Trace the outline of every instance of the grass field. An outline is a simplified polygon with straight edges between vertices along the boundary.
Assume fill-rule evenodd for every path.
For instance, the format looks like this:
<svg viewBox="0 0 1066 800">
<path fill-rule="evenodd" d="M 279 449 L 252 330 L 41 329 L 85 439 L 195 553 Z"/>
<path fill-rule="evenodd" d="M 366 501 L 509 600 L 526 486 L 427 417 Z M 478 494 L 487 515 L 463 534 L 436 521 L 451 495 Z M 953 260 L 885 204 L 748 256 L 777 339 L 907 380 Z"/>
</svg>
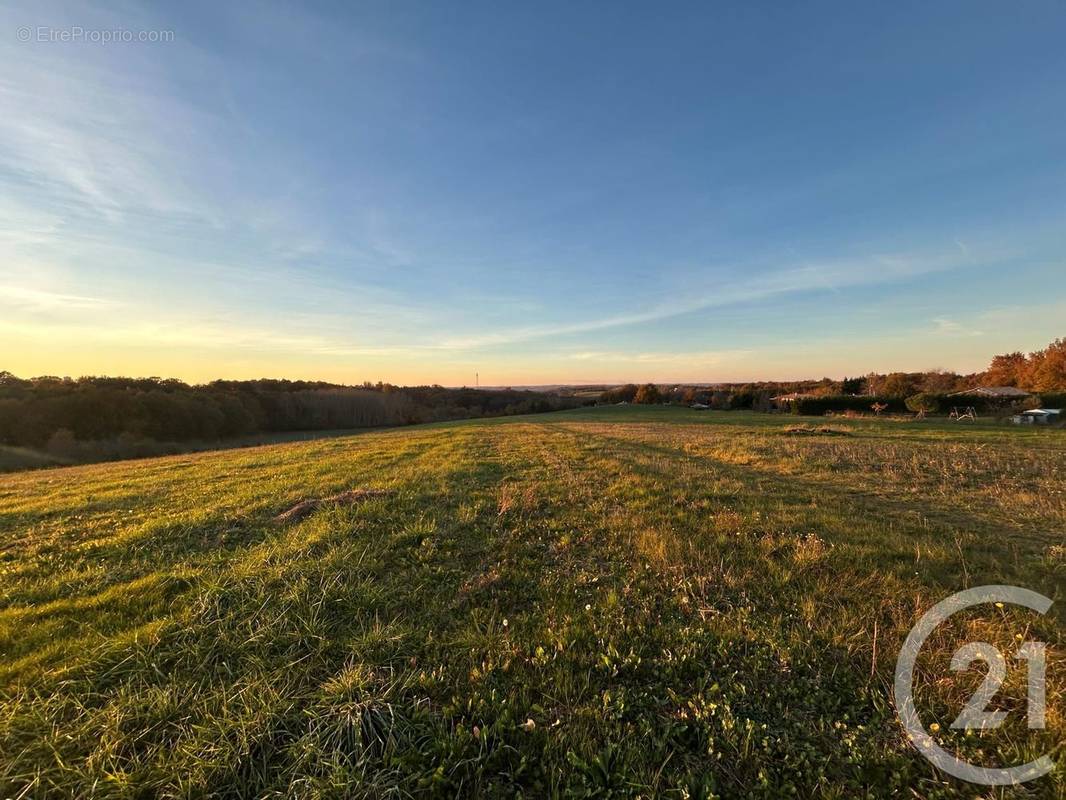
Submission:
<svg viewBox="0 0 1066 800">
<path fill-rule="evenodd" d="M 0 796 L 454 796 L 884 797 L 1065 796 L 1064 590 L 1066 586 L 1066 431 L 857 420 L 833 423 L 834 433 L 787 433 L 786 427 L 823 421 L 729 412 L 629 407 L 425 426 L 249 449 L 5 475 L 0 486 Z M 916 692 L 924 720 L 949 747 L 980 763 L 1018 763 L 1048 752 L 1059 761 L 1055 773 L 1019 789 L 985 790 L 937 773 L 905 742 L 890 699 L 898 648 L 910 627 L 934 602 L 961 588 L 1011 582 L 1057 600 L 1048 616 L 990 607 L 959 619 L 926 645 Z M 948 727 L 981 675 L 952 673 L 946 666 L 964 634 L 1004 645 L 1022 636 L 1048 642 L 1048 728 L 1032 735 L 1017 712 L 1001 730 L 967 737 Z M 352 506 L 327 505 L 301 521 L 281 526 L 271 518 L 299 501 L 354 488 L 389 490 Z M 1012 670 L 996 703 L 1017 711 L 1025 697 L 1024 674 Z"/>
<path fill-rule="evenodd" d="M 205 441 L 164 442 L 146 442 L 144 448 L 156 448 L 154 455 L 189 453 L 209 450 L 214 451 L 324 438 L 357 433 L 365 430 L 344 429 L 340 430 L 326 430 L 261 433 L 247 436 Z M 106 443 L 103 447 L 89 444 L 80 459 L 61 456 L 44 450 L 6 445 L 0 445 L 0 473 L 107 461 L 119 459 L 109 452 Z M 144 458 L 144 452 L 124 456 L 124 458 Z"/>
</svg>

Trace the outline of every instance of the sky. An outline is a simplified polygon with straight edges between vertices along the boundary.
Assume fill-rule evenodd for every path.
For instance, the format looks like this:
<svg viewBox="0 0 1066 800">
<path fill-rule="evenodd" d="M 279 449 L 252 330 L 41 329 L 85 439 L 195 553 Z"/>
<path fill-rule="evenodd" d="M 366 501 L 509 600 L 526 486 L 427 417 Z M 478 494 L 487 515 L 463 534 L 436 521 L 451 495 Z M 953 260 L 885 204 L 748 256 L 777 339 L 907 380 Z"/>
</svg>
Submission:
<svg viewBox="0 0 1066 800">
<path fill-rule="evenodd" d="M 20 375 L 154 375 L 186 379 L 280 377 L 362 382 L 516 385 L 581 382 L 789 379 L 925 369 L 981 370 L 995 353 L 1039 349 L 1066 330 L 1066 7 L 1057 2 L 739 3 L 390 2 L 22 3 L 0 8 L 0 367 Z"/>
</svg>

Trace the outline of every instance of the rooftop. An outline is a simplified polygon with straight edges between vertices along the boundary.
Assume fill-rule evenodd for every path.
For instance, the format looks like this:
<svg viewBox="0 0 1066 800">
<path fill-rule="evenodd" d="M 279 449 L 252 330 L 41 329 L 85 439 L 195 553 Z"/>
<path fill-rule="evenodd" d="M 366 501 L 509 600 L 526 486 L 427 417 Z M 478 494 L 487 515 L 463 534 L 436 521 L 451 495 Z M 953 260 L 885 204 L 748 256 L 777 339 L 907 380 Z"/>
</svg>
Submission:
<svg viewBox="0 0 1066 800">
<path fill-rule="evenodd" d="M 1016 387 L 1008 386 L 992 386 L 990 387 L 978 387 L 954 393 L 950 396 L 969 395 L 979 395 L 988 397 L 1005 398 L 1017 398 L 1028 397 L 1031 393 Z"/>
</svg>

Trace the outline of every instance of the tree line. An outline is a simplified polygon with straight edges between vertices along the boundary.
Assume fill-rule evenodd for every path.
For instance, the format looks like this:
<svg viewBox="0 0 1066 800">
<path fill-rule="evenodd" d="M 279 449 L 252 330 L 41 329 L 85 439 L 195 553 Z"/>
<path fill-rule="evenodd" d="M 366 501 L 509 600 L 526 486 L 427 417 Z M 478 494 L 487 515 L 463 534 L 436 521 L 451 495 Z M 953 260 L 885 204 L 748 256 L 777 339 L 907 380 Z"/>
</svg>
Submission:
<svg viewBox="0 0 1066 800">
<path fill-rule="evenodd" d="M 106 377 L 63 378 L 50 376 L 25 379 L 0 371 L 0 443 L 54 451 L 58 455 L 86 450 L 79 443 L 125 443 L 123 450 L 145 450 L 144 443 L 210 441 L 262 433 L 392 426 L 443 420 L 552 411 L 579 405 L 581 401 L 537 391 L 450 389 L 439 386 L 399 387 L 384 383 L 347 386 L 322 382 L 277 380 L 217 381 L 203 385 L 190 385 L 174 379 Z"/>
<path fill-rule="evenodd" d="M 994 356 L 984 378 L 995 385 L 1012 386 L 1035 392 L 1053 392 L 1066 390 L 1066 339 L 1060 338 L 1051 343 L 1047 348 L 1027 354 L 1016 352 Z"/>
<path fill-rule="evenodd" d="M 1059 338 L 1043 349 L 1027 354 L 1018 352 L 994 356 L 987 370 L 978 373 L 962 374 L 944 370 L 913 372 L 874 373 L 835 380 L 827 377 L 817 380 L 722 383 L 711 386 L 632 384 L 609 388 L 601 393 L 598 401 L 605 404 L 629 403 L 646 404 L 662 403 L 701 404 L 718 409 L 748 409 L 768 411 L 782 406 L 773 399 L 783 396 L 800 395 L 788 403 L 788 408 L 797 413 L 818 415 L 830 411 L 868 411 L 875 402 L 888 412 L 925 411 L 931 413 L 947 410 L 952 406 L 973 406 L 979 410 L 991 411 L 1004 409 L 1004 402 L 976 394 L 964 394 L 978 386 L 1009 386 L 1026 390 L 1049 407 L 1066 407 L 1066 339 Z"/>
</svg>

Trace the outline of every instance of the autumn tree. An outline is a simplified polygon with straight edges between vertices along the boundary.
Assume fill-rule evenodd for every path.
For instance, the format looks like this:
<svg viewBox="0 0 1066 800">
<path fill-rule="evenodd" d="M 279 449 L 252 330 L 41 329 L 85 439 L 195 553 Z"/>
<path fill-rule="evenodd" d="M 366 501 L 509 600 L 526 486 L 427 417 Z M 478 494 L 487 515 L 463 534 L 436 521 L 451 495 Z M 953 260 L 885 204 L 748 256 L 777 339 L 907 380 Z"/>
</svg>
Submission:
<svg viewBox="0 0 1066 800">
<path fill-rule="evenodd" d="M 1025 354 L 1018 352 L 1011 353 L 994 356 L 988 369 L 985 373 L 983 379 L 986 384 L 992 386 L 1020 386 L 1025 380 L 1025 374 L 1028 369 L 1028 360 Z"/>
<path fill-rule="evenodd" d="M 1066 389 L 1066 339 L 1059 338 L 1052 342 L 1046 349 L 1032 353 L 1029 358 L 1026 373 L 1026 388 L 1036 391 L 1049 391 Z"/>
<path fill-rule="evenodd" d="M 640 404 L 656 404 L 661 402 L 662 398 L 660 390 L 655 384 L 648 383 L 639 386 L 634 398 L 634 402 Z"/>
<path fill-rule="evenodd" d="M 1026 355 L 1020 352 L 1015 352 L 994 356 L 988 369 L 983 376 L 984 382 L 989 385 L 1015 386 L 1032 391 L 1054 391 L 1066 389 L 1066 339 L 1058 338 L 1042 350 L 1035 351 Z"/>
<path fill-rule="evenodd" d="M 948 393 L 954 391 L 958 386 L 959 376 L 952 372 L 940 369 L 934 369 L 924 374 L 921 381 L 922 393 Z"/>
<path fill-rule="evenodd" d="M 904 398 L 916 393 L 918 389 L 917 382 L 912 374 L 896 372 L 886 375 L 881 381 L 876 394 L 884 395 L 890 397 Z"/>
</svg>

